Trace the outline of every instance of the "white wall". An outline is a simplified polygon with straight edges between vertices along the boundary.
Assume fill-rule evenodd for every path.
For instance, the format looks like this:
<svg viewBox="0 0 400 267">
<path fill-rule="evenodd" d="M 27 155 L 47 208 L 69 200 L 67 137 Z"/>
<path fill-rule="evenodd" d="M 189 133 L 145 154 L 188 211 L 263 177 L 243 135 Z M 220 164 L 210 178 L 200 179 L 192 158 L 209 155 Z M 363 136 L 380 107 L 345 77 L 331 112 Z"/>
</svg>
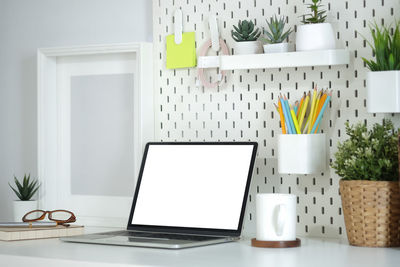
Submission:
<svg viewBox="0 0 400 267">
<path fill-rule="evenodd" d="M 152 41 L 152 14 L 151 1 L 147 0 L 6 0 L 0 0 L 0 220 L 12 220 L 12 201 L 15 197 L 6 183 L 11 181 L 14 174 L 18 176 L 28 172 L 37 178 L 37 157 L 36 72 L 36 48 L 45 47 L 113 43 L 140 41 Z"/>
</svg>

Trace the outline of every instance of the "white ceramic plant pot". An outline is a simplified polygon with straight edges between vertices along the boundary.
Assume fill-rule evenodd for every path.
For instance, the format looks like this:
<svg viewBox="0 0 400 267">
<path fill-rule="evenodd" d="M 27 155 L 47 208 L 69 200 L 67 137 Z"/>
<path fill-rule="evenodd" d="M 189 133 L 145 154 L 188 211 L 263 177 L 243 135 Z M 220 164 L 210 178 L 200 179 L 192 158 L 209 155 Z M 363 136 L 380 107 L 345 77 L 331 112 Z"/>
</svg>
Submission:
<svg viewBox="0 0 400 267">
<path fill-rule="evenodd" d="M 367 72 L 367 108 L 368 112 L 373 113 L 400 113 L 400 71 L 377 71 L 375 72 Z"/>
<path fill-rule="evenodd" d="M 234 46 L 234 50 L 236 55 L 251 54 L 256 54 L 260 53 L 260 42 L 258 41 L 246 41 L 242 42 L 235 42 Z"/>
<path fill-rule="evenodd" d="M 296 42 L 296 51 L 324 50 L 335 49 L 336 47 L 335 42 L 335 38 L 332 26 L 330 23 L 318 23 L 316 24 L 310 24 L 300 25 L 297 27 Z"/>
<path fill-rule="evenodd" d="M 278 136 L 278 172 L 286 174 L 288 173 L 297 174 L 310 174 L 322 172 L 326 170 L 327 163 L 326 148 L 326 134 L 282 134 Z"/>
<path fill-rule="evenodd" d="M 285 42 L 284 43 L 270 44 L 263 45 L 264 53 L 281 53 L 288 52 L 289 50 L 289 44 Z"/>
<path fill-rule="evenodd" d="M 22 217 L 27 213 L 38 208 L 38 201 L 34 200 L 27 201 L 15 200 L 13 203 L 14 221 L 17 222 L 22 222 Z"/>
</svg>

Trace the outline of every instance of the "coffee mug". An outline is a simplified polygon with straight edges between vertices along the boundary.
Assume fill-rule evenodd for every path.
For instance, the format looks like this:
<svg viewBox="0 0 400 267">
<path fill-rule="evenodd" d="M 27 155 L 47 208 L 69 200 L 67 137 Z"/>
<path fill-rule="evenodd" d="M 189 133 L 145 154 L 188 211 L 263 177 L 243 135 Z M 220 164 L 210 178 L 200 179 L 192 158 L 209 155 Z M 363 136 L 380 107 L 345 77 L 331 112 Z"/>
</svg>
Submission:
<svg viewBox="0 0 400 267">
<path fill-rule="evenodd" d="M 260 241 L 291 241 L 296 240 L 296 196 L 291 194 L 257 194 L 256 199 L 256 239 Z"/>
</svg>

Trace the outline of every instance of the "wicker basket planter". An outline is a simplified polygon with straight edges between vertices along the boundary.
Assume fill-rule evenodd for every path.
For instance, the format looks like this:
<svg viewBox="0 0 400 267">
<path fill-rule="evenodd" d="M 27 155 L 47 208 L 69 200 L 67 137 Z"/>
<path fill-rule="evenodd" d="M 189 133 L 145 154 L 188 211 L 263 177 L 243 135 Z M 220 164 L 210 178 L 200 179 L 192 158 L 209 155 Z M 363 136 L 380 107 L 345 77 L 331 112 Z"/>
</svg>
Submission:
<svg viewBox="0 0 400 267">
<path fill-rule="evenodd" d="M 391 247 L 400 246 L 400 195 L 399 182 L 374 181 L 354 180 L 340 180 L 340 190 L 347 235 L 350 244 L 356 246 L 379 247 Z"/>
</svg>

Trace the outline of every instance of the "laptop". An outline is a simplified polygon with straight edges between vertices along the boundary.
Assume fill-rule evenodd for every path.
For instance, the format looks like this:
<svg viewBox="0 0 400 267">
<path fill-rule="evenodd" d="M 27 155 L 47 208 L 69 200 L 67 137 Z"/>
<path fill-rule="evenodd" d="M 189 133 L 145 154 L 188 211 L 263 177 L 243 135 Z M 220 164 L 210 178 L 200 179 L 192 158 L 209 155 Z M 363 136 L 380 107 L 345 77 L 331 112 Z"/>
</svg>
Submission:
<svg viewBox="0 0 400 267">
<path fill-rule="evenodd" d="M 257 142 L 163 142 L 157 143 L 153 142 L 146 145 L 128 222 L 127 230 L 67 237 L 60 240 L 71 242 L 147 247 L 176 249 L 200 246 L 234 241 L 240 238 L 247 199 L 257 148 Z"/>
</svg>

